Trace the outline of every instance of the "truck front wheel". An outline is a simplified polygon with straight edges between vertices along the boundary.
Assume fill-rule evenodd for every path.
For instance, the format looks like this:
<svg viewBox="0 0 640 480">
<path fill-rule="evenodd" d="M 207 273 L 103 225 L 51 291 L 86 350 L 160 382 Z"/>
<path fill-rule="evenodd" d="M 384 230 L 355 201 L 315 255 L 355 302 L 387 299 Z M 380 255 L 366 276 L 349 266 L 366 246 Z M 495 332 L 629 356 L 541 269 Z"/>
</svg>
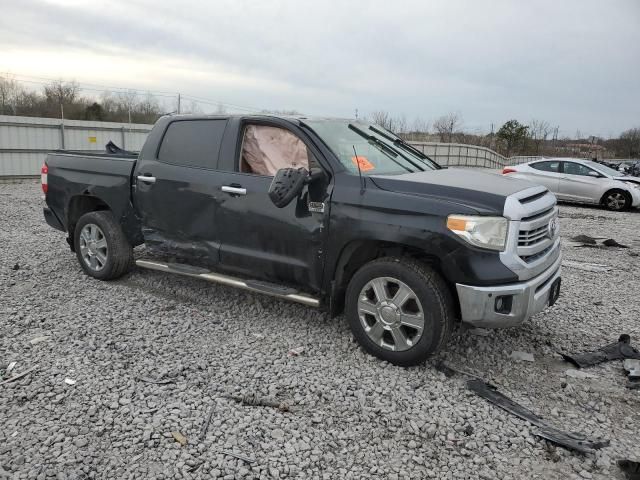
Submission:
<svg viewBox="0 0 640 480">
<path fill-rule="evenodd" d="M 131 267 L 133 260 L 132 248 L 122 230 L 110 211 L 94 211 L 82 215 L 75 226 L 74 235 L 74 243 L 76 255 L 81 266 L 88 275 L 101 280 L 109 280 L 118 278 L 125 274 Z"/>
<path fill-rule="evenodd" d="M 351 279 L 346 292 L 346 312 L 351 329 L 356 339 L 364 350 L 395 365 L 408 366 L 419 364 L 442 348 L 445 344 L 451 332 L 454 320 L 453 299 L 447 286 L 438 273 L 426 265 L 414 259 L 404 258 L 384 257 L 370 262 L 359 269 Z"/>
</svg>

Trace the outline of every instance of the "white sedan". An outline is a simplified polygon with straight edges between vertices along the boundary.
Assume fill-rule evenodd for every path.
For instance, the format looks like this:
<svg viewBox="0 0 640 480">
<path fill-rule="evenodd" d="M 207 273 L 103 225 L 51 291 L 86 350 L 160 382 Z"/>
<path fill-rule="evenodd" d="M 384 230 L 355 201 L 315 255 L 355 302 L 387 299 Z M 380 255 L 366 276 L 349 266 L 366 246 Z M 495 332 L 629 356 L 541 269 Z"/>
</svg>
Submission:
<svg viewBox="0 0 640 480">
<path fill-rule="evenodd" d="M 566 158 L 542 158 L 542 159 L 519 165 L 505 167 L 502 173 L 510 177 L 524 179 L 545 186 L 561 200 L 602 205 L 609 210 L 620 211 L 633 207 L 640 207 L 640 178 L 625 176 L 613 169 L 589 160 Z"/>
</svg>

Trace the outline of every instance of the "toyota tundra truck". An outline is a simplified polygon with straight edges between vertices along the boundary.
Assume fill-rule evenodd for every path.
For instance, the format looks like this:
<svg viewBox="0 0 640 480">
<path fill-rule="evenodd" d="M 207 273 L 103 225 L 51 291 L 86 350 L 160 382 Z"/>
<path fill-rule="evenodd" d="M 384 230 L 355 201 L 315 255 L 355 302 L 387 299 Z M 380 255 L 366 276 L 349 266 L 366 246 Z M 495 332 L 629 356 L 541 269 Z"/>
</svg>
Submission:
<svg viewBox="0 0 640 480">
<path fill-rule="evenodd" d="M 343 312 L 357 341 L 365 351 L 399 366 L 418 364 L 442 348 L 458 322 L 486 328 L 517 326 L 556 301 L 560 293 L 561 255 L 556 197 L 542 186 L 478 170 L 444 168 L 393 133 L 367 122 L 336 119 L 275 116 L 212 116 L 172 115 L 159 118 L 139 154 L 81 154 L 63 151 L 49 154 L 42 168 L 42 187 L 45 194 L 44 218 L 49 225 L 68 234 L 67 241 L 87 276 L 106 281 L 123 276 L 134 266 L 192 277 L 293 301 L 337 315 Z M 134 256 L 132 248 L 144 244 L 145 248 Z"/>
</svg>

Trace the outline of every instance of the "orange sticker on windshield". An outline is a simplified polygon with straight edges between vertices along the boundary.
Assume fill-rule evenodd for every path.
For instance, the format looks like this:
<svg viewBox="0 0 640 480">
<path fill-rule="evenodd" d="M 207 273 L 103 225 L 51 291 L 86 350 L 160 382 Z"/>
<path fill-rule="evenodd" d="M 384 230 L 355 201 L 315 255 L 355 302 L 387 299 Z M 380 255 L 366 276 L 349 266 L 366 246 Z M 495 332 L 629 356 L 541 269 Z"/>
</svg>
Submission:
<svg viewBox="0 0 640 480">
<path fill-rule="evenodd" d="M 360 170 L 363 171 L 367 171 L 375 169 L 375 166 L 370 162 L 369 162 L 367 158 L 363 156 L 355 156 L 351 158 L 351 159 L 354 164 L 357 168 L 359 166 Z"/>
</svg>

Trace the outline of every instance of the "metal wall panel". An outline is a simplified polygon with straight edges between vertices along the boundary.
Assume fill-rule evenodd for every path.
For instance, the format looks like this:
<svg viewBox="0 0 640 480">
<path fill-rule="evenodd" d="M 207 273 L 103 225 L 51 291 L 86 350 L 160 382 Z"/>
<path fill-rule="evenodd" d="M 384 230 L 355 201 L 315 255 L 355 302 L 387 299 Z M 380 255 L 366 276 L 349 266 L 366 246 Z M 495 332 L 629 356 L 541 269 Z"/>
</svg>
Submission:
<svg viewBox="0 0 640 480">
<path fill-rule="evenodd" d="M 40 169 L 48 151 L 63 149 L 71 150 L 104 151 L 105 145 L 110 141 L 123 148 L 134 151 L 140 150 L 152 125 L 74 120 L 65 120 L 45 118 L 9 116 L 0 116 L 0 177 L 39 175 Z"/>
</svg>

